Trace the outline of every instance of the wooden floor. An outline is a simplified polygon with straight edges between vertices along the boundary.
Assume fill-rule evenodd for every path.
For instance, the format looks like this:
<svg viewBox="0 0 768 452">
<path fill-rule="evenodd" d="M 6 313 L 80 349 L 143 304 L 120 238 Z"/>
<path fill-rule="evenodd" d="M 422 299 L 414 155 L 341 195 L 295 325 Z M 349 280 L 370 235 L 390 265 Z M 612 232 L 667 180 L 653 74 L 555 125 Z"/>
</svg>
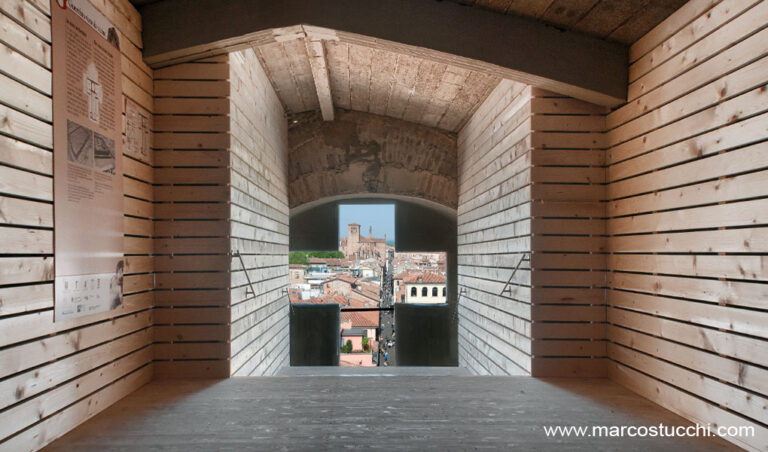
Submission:
<svg viewBox="0 0 768 452">
<path fill-rule="evenodd" d="M 732 450 L 733 446 L 719 439 L 684 438 L 548 438 L 543 432 L 543 425 L 690 425 L 681 418 L 606 380 L 594 379 L 536 379 L 528 377 L 481 377 L 410 371 L 400 375 L 378 376 L 367 374 L 367 378 L 338 376 L 355 374 L 349 368 L 323 372 L 326 376 L 293 375 L 270 377 L 245 377 L 226 380 L 156 381 L 134 393 L 49 446 L 48 451 L 111 451 L 318 450 L 362 449 L 401 450 L 468 450 L 485 449 L 596 451 L 620 450 L 627 451 L 700 451 Z"/>
</svg>

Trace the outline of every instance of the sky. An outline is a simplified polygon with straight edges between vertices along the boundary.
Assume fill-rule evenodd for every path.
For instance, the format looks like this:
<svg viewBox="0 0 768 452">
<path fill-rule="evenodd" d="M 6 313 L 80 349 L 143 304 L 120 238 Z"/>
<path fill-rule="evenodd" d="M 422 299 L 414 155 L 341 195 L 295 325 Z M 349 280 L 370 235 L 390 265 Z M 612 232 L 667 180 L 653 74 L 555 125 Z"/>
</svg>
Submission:
<svg viewBox="0 0 768 452">
<path fill-rule="evenodd" d="M 395 237 L 395 224 L 394 219 L 395 211 L 394 204 L 376 204 L 372 205 L 360 204 L 339 204 L 339 237 L 347 237 L 348 223 L 357 223 L 361 225 L 360 231 L 362 236 L 368 237 L 369 231 L 369 226 L 373 226 L 373 237 L 382 238 L 386 233 L 387 241 L 393 241 Z"/>
</svg>

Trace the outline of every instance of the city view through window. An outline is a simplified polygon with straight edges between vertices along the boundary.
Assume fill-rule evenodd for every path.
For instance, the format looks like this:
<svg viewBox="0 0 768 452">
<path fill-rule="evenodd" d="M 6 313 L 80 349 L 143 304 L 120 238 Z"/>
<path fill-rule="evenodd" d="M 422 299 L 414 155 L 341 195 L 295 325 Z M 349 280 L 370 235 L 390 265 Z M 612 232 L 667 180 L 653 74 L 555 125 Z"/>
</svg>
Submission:
<svg viewBox="0 0 768 452">
<path fill-rule="evenodd" d="M 434 304 L 446 302 L 446 257 L 444 252 L 395 252 L 395 206 L 388 204 L 351 204 L 339 206 L 339 238 L 337 251 L 311 251 L 291 252 L 290 259 L 289 299 L 291 303 L 338 304 L 341 309 L 340 329 L 341 343 L 340 366 L 394 366 L 398 362 L 395 350 L 397 335 L 393 309 L 396 303 Z"/>
</svg>

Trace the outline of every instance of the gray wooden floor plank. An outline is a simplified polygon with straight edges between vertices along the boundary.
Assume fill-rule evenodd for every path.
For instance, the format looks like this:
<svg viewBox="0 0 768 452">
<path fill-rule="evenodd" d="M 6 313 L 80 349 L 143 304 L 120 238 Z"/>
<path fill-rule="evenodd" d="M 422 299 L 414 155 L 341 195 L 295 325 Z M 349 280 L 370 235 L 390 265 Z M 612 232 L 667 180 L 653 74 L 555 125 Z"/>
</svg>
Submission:
<svg viewBox="0 0 768 452">
<path fill-rule="evenodd" d="M 407 375 L 354 377 L 297 375 L 266 377 L 246 377 L 223 380 L 157 380 L 135 392 L 49 446 L 48 451 L 83 451 L 342 450 L 513 450 L 536 451 L 561 450 L 593 452 L 598 451 L 735 450 L 733 446 L 717 438 L 547 438 L 542 425 L 690 425 L 687 421 L 607 380 L 597 379 L 537 379 L 529 377 L 484 377 L 453 375 L 428 375 L 428 371 L 411 370 Z"/>
</svg>

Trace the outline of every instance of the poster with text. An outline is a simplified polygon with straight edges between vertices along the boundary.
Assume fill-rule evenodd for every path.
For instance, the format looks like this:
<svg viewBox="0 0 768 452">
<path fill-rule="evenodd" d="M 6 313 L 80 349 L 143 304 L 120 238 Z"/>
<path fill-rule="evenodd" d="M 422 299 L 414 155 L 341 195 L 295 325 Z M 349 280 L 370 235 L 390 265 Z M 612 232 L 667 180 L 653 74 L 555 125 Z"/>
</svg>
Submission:
<svg viewBox="0 0 768 452">
<path fill-rule="evenodd" d="M 148 164 L 151 164 L 150 139 L 150 115 L 148 111 L 131 100 L 129 97 L 125 97 L 125 154 Z"/>
<path fill-rule="evenodd" d="M 121 305 L 124 263 L 123 252 L 123 228 L 121 64 L 119 36 L 114 26 L 87 0 L 54 0 L 51 5 L 53 74 L 54 154 L 55 321 L 113 310 Z"/>
</svg>

